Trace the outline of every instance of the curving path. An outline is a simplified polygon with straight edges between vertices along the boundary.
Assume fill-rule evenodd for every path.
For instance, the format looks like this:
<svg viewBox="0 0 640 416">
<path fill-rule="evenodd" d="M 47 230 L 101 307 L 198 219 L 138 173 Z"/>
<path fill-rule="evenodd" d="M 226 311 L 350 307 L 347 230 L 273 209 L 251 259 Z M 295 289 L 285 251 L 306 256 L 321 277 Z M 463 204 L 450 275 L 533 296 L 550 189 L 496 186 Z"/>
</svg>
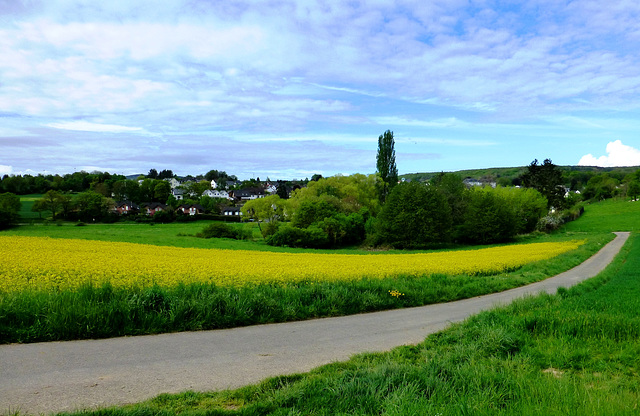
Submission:
<svg viewBox="0 0 640 416">
<path fill-rule="evenodd" d="M 173 393 L 187 390 L 206 391 L 233 388 L 257 382 L 267 377 L 307 371 L 323 364 L 344 360 L 357 353 L 389 350 L 395 346 L 419 343 L 428 335 L 479 312 L 522 296 L 545 291 L 554 294 L 558 287 L 568 287 L 597 274 L 613 259 L 629 236 L 627 232 L 618 232 L 616 238 L 584 263 L 562 274 L 537 283 L 503 292 L 449 303 L 350 316 L 221 330 L 82 341 L 0 345 L 0 415 L 19 411 L 22 415 L 68 411 L 138 402 L 163 393 Z"/>
</svg>

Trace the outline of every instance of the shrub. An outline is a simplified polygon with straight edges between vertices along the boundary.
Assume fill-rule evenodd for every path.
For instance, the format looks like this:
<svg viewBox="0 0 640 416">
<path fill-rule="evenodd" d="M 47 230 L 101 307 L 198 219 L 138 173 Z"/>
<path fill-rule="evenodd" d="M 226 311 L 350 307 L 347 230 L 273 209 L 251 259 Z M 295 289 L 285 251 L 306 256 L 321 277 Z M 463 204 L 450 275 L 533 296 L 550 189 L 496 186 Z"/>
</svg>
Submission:
<svg viewBox="0 0 640 416">
<path fill-rule="evenodd" d="M 282 246 L 308 248 L 324 248 L 329 246 L 329 240 L 328 236 L 323 230 L 318 227 L 313 225 L 307 228 L 300 228 L 292 226 L 288 224 L 285 224 L 279 227 L 278 231 L 267 239 L 267 244 L 275 246 Z"/>
<path fill-rule="evenodd" d="M 204 238 L 228 238 L 237 239 L 237 233 L 235 229 L 231 226 L 225 223 L 215 222 L 204 227 L 202 231 L 196 234 L 197 237 Z"/>
<path fill-rule="evenodd" d="M 560 214 L 558 213 L 550 213 L 550 214 L 541 218 L 538 222 L 537 227 L 536 227 L 538 231 L 546 232 L 550 232 L 558 229 L 564 222 Z"/>
</svg>

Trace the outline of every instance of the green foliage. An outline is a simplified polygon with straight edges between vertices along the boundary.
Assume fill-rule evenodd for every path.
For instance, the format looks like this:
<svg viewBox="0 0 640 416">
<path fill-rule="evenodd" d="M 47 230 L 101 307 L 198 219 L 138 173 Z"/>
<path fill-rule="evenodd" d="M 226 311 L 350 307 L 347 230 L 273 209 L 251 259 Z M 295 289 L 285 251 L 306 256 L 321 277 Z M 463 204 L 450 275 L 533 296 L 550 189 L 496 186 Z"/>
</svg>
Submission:
<svg viewBox="0 0 640 416">
<path fill-rule="evenodd" d="M 301 228 L 306 228 L 329 217 L 330 217 L 337 213 L 337 201 L 332 205 L 328 200 L 328 198 L 317 198 L 302 200 L 292 215 L 291 222 L 294 227 Z"/>
<path fill-rule="evenodd" d="M 465 214 L 465 218 L 461 228 L 460 238 L 467 243 L 478 244 L 488 244 L 508 241 L 515 237 L 517 229 L 517 219 L 513 207 L 508 205 L 507 200 L 497 192 L 490 188 L 473 188 L 466 194 L 469 200 Z"/>
<path fill-rule="evenodd" d="M 215 222 L 204 227 L 202 231 L 195 236 L 205 238 L 235 238 L 235 233 L 234 228 L 227 224 L 219 222 Z"/>
<path fill-rule="evenodd" d="M 21 209 L 21 202 L 19 197 L 12 193 L 6 192 L 1 194 L 0 195 L 0 229 L 9 228 L 17 222 L 19 218 L 19 213 Z"/>
<path fill-rule="evenodd" d="M 377 234 L 376 239 L 378 244 L 387 244 L 396 248 L 413 248 L 424 247 L 448 241 L 450 237 L 452 227 L 451 210 L 444 195 L 435 189 L 416 182 L 410 182 L 400 184 L 393 188 L 377 219 Z"/>
<path fill-rule="evenodd" d="M 521 177 L 522 182 L 525 187 L 533 188 L 540 192 L 547 200 L 549 208 L 554 207 L 561 210 L 565 205 L 564 198 L 565 191 L 563 185 L 564 182 L 562 172 L 550 159 L 545 159 L 542 165 L 538 165 L 537 158 L 527 167 L 527 171 Z"/>
<path fill-rule="evenodd" d="M 619 193 L 619 189 L 620 181 L 606 173 L 603 173 L 590 178 L 582 194 L 584 200 L 592 200 L 599 201 L 617 196 Z"/>
<path fill-rule="evenodd" d="M 301 228 L 285 223 L 280 226 L 277 231 L 266 240 L 268 245 L 287 247 L 312 248 L 325 248 L 329 247 L 329 238 L 326 232 L 317 226 L 313 225 L 306 228 Z"/>
<path fill-rule="evenodd" d="M 197 233 L 195 237 L 204 238 L 225 238 L 241 240 L 249 239 L 251 236 L 249 232 L 243 228 L 239 227 L 234 227 L 226 223 L 222 222 L 214 222 L 204 227 L 201 232 Z"/>
<path fill-rule="evenodd" d="M 398 173 L 396 165 L 393 132 L 388 130 L 378 137 L 377 165 L 376 163 L 377 173 L 381 181 L 380 186 L 380 200 L 384 202 L 391 189 L 398 183 Z"/>
<path fill-rule="evenodd" d="M 105 220 L 109 215 L 109 211 L 114 202 L 109 199 L 94 191 L 87 191 L 78 194 L 75 198 L 76 217 L 82 221 L 91 222 Z"/>
<path fill-rule="evenodd" d="M 296 190 L 284 206 L 283 211 L 291 221 L 291 225 L 280 229 L 271 238 L 267 240 L 269 245 L 285 245 L 291 247 L 336 247 L 363 242 L 365 235 L 364 228 L 372 213 L 379 212 L 379 202 L 376 192 L 376 177 L 372 175 L 367 176 L 359 174 L 349 176 L 335 176 L 327 178 L 317 177 L 315 181 L 308 182 L 308 187 Z M 254 209 L 251 205 L 247 210 Z"/>
<path fill-rule="evenodd" d="M 546 213 L 547 200 L 538 192 L 533 189 L 491 187 L 466 189 L 458 175 L 444 173 L 434 177 L 429 186 L 416 182 L 402 183 L 392 191 L 377 220 L 376 232 L 372 242 L 378 245 L 388 245 L 399 248 L 424 247 L 453 241 L 474 244 L 487 244 L 508 241 L 518 235 L 534 231 L 539 219 Z"/>
<path fill-rule="evenodd" d="M 261 222 L 276 222 L 282 219 L 284 215 L 285 203 L 278 195 L 272 195 L 260 198 L 248 201 L 242 206 L 241 210 L 244 218 L 247 219 L 252 219 Z"/>
<path fill-rule="evenodd" d="M 277 186 L 276 191 L 276 195 L 278 195 L 281 199 L 285 200 L 289 198 L 289 194 L 286 185 L 283 183 L 281 183 Z"/>
<path fill-rule="evenodd" d="M 633 180 L 628 183 L 627 188 L 627 196 L 633 200 L 637 200 L 640 196 L 640 181 L 636 180 Z"/>
<path fill-rule="evenodd" d="M 536 190 L 531 188 L 518 188 L 510 187 L 506 188 L 498 187 L 493 191 L 497 195 L 504 204 L 508 208 L 513 212 L 514 217 L 514 235 L 530 233 L 536 229 L 536 225 L 539 219 L 547 213 L 547 201 L 545 197 Z"/>
</svg>

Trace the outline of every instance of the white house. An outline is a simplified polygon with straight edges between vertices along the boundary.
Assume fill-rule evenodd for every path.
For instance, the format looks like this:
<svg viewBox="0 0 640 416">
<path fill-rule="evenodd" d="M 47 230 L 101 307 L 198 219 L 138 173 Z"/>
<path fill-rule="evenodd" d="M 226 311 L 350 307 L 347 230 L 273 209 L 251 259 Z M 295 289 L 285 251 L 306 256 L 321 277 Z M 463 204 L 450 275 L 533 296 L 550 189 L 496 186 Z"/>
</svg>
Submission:
<svg viewBox="0 0 640 416">
<path fill-rule="evenodd" d="M 231 200 L 233 199 L 229 194 L 227 191 L 223 190 L 219 191 L 220 190 L 207 190 L 203 192 L 202 196 L 207 196 L 213 198 L 221 198 Z"/>
<path fill-rule="evenodd" d="M 173 178 L 164 179 L 168 182 L 169 182 L 171 189 L 173 189 L 177 188 L 180 184 L 180 183 L 177 179 Z"/>
</svg>

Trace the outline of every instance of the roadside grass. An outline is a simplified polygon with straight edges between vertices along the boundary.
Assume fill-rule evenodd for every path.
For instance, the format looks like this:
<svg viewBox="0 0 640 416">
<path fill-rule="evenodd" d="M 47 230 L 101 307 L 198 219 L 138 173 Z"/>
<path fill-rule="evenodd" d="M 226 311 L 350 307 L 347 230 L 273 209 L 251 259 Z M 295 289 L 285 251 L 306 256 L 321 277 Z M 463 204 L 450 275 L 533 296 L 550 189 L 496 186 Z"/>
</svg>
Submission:
<svg viewBox="0 0 640 416">
<path fill-rule="evenodd" d="M 80 413 L 86 415 L 144 416 L 149 415 L 449 415 L 637 415 L 640 411 L 640 278 L 640 237 L 634 233 L 612 264 L 595 278 L 555 295 L 543 294 L 518 300 L 508 306 L 481 313 L 430 336 L 418 345 L 400 347 L 386 353 L 360 354 L 345 362 L 322 366 L 308 373 L 270 378 L 261 383 L 234 390 L 206 393 L 186 392 L 174 395 L 164 394 L 143 403 Z"/>
</svg>

